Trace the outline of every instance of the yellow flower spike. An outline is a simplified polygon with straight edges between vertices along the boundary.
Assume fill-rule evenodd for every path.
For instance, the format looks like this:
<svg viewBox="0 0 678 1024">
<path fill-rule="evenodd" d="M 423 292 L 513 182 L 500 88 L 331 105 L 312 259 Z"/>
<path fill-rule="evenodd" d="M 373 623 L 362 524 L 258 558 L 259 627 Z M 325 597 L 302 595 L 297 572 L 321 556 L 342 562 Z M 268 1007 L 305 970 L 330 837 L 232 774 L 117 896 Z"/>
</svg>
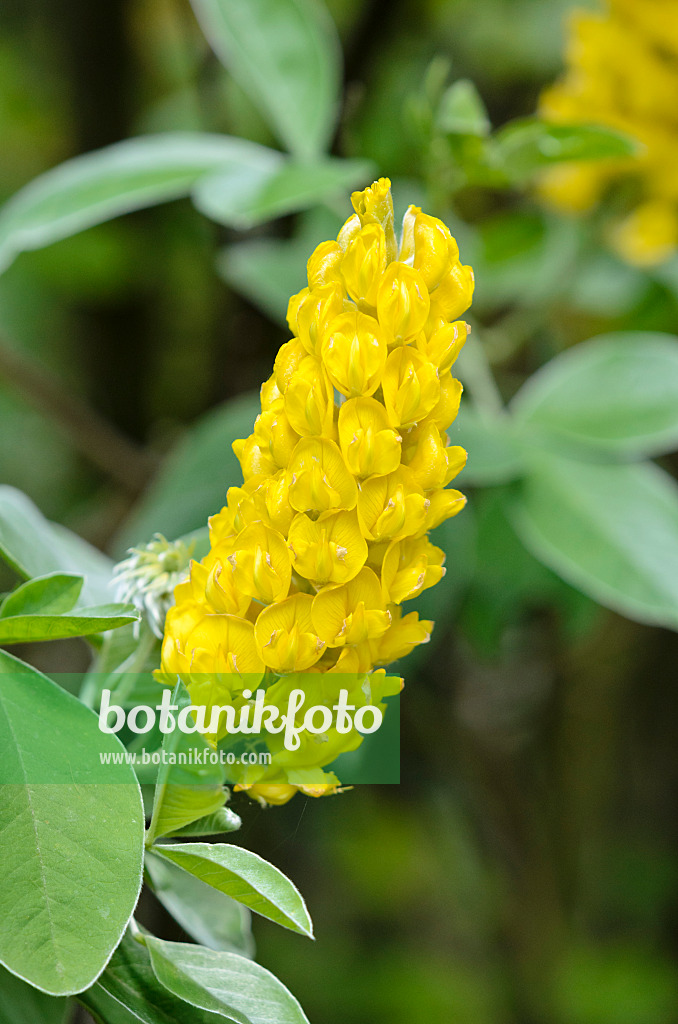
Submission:
<svg viewBox="0 0 678 1024">
<path fill-rule="evenodd" d="M 362 226 L 370 224 L 380 224 L 385 234 L 387 258 L 389 263 L 397 257 L 397 244 L 395 236 L 393 203 L 391 193 L 391 181 L 387 178 L 380 178 L 369 187 L 361 192 L 354 192 L 351 196 L 351 201 Z"/>
<path fill-rule="evenodd" d="M 311 289 L 334 282 L 339 280 L 339 268 L 344 255 L 342 247 L 335 241 L 327 241 L 318 245 L 307 262 L 307 270 L 308 284 Z"/>
<path fill-rule="evenodd" d="M 288 594 L 291 578 L 291 558 L 285 539 L 280 533 L 260 523 L 254 523 L 243 530 L 239 535 L 227 560 L 232 573 L 232 584 L 237 590 L 267 604 L 283 599 Z"/>
<path fill-rule="evenodd" d="M 355 507 L 357 499 L 357 489 L 355 481 L 348 469 L 338 446 L 332 441 L 319 438 L 302 438 L 296 446 L 289 467 L 292 477 L 289 492 L 290 504 L 299 512 L 321 512 L 342 508 L 350 510 Z"/>
<path fill-rule="evenodd" d="M 364 564 L 368 553 L 368 547 L 360 529 L 357 514 L 355 510 L 324 514 L 314 521 L 304 514 L 297 514 L 289 530 L 289 545 L 292 552 L 294 572 L 318 585 L 347 582 L 357 574 Z"/>
<path fill-rule="evenodd" d="M 412 207 L 405 218 L 400 256 L 395 236 L 389 181 L 382 179 L 352 198 L 356 213 L 346 221 L 337 238 L 319 246 L 307 262 L 309 285 L 289 300 L 288 321 L 293 337 L 279 349 L 271 377 L 261 386 L 261 411 L 250 436 L 233 443 L 243 470 L 244 484 L 228 489 L 226 507 L 210 519 L 210 551 L 175 592 L 176 603 L 167 616 L 159 679 L 165 683 L 180 675 L 196 705 L 226 704 L 238 715 L 253 702 L 243 694 L 263 679 L 266 703 L 283 710 L 291 690 L 302 687 L 308 702 L 332 706 L 347 676 L 350 704 L 377 704 L 398 689 L 380 669 L 429 639 L 432 623 L 402 612 L 401 604 L 443 576 L 443 553 L 428 542 L 428 531 L 463 508 L 466 498 L 446 485 L 462 467 L 467 454 L 442 432 L 455 417 L 462 388 L 450 371 L 470 329 L 459 317 L 471 300 L 473 272 L 460 264 L 456 244 L 443 224 Z M 304 734 L 298 750 L 287 750 L 280 735 L 265 737 L 275 763 L 235 771 L 234 782 L 256 800 L 282 804 L 299 791 L 315 796 L 338 790 L 336 776 L 317 773 L 363 740 L 356 729 L 344 735 L 331 725 L 322 735 Z M 208 740 L 212 745 L 225 735 L 226 720 Z M 298 785 L 289 785 L 287 771 L 297 772 Z"/>
<path fill-rule="evenodd" d="M 349 243 L 341 263 L 341 276 L 348 294 L 361 308 L 367 307 L 366 311 L 372 312 L 376 309 L 378 292 L 387 263 L 386 240 L 383 228 L 378 224 L 367 224 Z"/>
<path fill-rule="evenodd" d="M 270 605 L 262 610 L 254 627 L 257 646 L 261 657 L 268 666 L 278 673 L 302 672 L 310 668 L 320 658 L 326 644 L 315 634 L 311 616 L 313 599 L 310 595 L 297 594 L 278 603 Z"/>
<path fill-rule="evenodd" d="M 423 276 L 415 269 L 399 262 L 392 262 L 382 277 L 377 296 L 377 312 L 379 323 L 397 346 L 414 338 L 423 328 L 428 318 L 430 306 L 430 298 Z"/>
<path fill-rule="evenodd" d="M 313 599 L 312 620 L 317 635 L 331 647 L 359 644 L 371 639 L 379 639 L 391 625 L 391 614 L 386 608 L 379 579 L 371 569 L 364 568 L 348 584 L 332 587 L 326 587 Z"/>
<path fill-rule="evenodd" d="M 383 333 L 377 321 L 372 317 L 357 311 L 341 313 L 328 324 L 321 345 L 321 353 L 324 365 L 334 386 L 348 398 L 373 395 L 379 385 L 386 361 L 387 348 Z"/>
<path fill-rule="evenodd" d="M 436 488 L 443 488 L 462 471 L 467 459 L 467 452 L 459 446 L 445 447 L 446 436 L 442 434 L 434 422 L 426 421 L 414 433 L 414 443 L 403 456 L 403 460 L 412 470 L 419 485 L 426 491 Z"/>
<path fill-rule="evenodd" d="M 309 355 L 316 355 L 319 343 L 328 323 L 344 311 L 345 303 L 343 289 L 335 284 L 327 284 L 302 293 L 304 297 L 297 307 L 294 331 L 304 346 Z"/>
<path fill-rule="evenodd" d="M 431 411 L 429 419 L 442 430 L 446 430 L 455 419 L 459 411 L 463 388 L 461 382 L 453 376 L 451 372 L 446 372 L 440 380 L 440 398 Z"/>
<path fill-rule="evenodd" d="M 250 438 L 233 441 L 232 448 L 240 464 L 245 481 L 256 475 L 269 475 L 276 472 L 278 467 L 267 446 L 264 448 L 259 445 L 253 434 Z"/>
<path fill-rule="evenodd" d="M 429 642 L 434 624 L 431 620 L 419 620 L 418 612 L 412 612 L 403 616 L 401 606 L 395 606 L 391 609 L 393 621 L 391 626 L 380 640 L 369 642 L 373 665 L 386 665 L 408 655 L 415 646 Z"/>
<path fill-rule="evenodd" d="M 608 239 L 621 258 L 634 265 L 647 267 L 666 262 L 678 249 L 678 191 L 674 169 L 678 158 L 678 141 L 675 128 L 675 96 L 678 83 L 678 20 L 675 3 L 670 0 L 610 0 L 599 13 L 578 12 L 569 19 L 565 72 L 555 84 L 542 93 L 539 112 L 546 120 L 559 124 L 595 124 L 621 131 L 639 143 L 636 152 L 622 158 L 565 165 L 546 170 L 541 178 L 540 191 L 546 200 L 566 212 L 585 213 L 603 198 L 613 184 L 620 186 L 608 211 L 614 218 L 619 210 L 619 221 L 607 227 Z"/>
<path fill-rule="evenodd" d="M 404 262 L 409 262 L 412 267 L 419 271 L 426 287 L 431 291 L 438 287 L 451 266 L 459 261 L 459 252 L 457 244 L 446 225 L 438 219 L 423 213 L 418 207 L 409 206 L 403 221 L 403 235 L 399 259 Z"/>
<path fill-rule="evenodd" d="M 299 436 L 290 423 L 281 403 L 281 407 L 262 412 L 255 421 L 253 436 L 256 443 L 262 451 L 268 451 L 276 467 L 281 468 L 286 467 L 299 440 Z"/>
<path fill-rule="evenodd" d="M 309 357 L 301 361 L 296 371 L 292 376 L 284 398 L 285 413 L 293 429 L 301 436 L 319 436 L 333 440 L 336 435 L 334 420 L 335 409 L 333 388 L 325 371 L 316 358 Z"/>
<path fill-rule="evenodd" d="M 384 477 L 373 477 L 362 484 L 358 498 L 357 510 L 361 529 L 368 540 L 378 543 L 401 536 L 418 534 L 423 527 L 430 502 L 425 496 L 414 475 L 407 467 L 401 466 L 393 473 Z"/>
<path fill-rule="evenodd" d="M 381 403 L 372 398 L 358 398 L 345 401 L 339 409 L 338 430 L 341 449 L 348 468 L 353 475 L 359 478 L 364 478 L 374 475 L 384 475 L 392 472 L 400 465 L 402 438 L 390 425 L 386 411 Z"/>
<path fill-rule="evenodd" d="M 434 325 L 430 336 L 423 332 L 418 335 L 416 341 L 416 346 L 423 356 L 438 368 L 440 377 L 449 370 L 456 360 L 467 339 L 471 329 L 469 325 L 463 321 L 448 323 L 440 321 Z"/>
<path fill-rule="evenodd" d="M 382 385 L 384 401 L 390 422 L 395 427 L 408 428 L 425 419 L 440 399 L 440 384 L 437 369 L 415 349 L 408 346 L 395 349 L 388 357 L 383 376 Z"/>
<path fill-rule="evenodd" d="M 445 573 L 444 567 L 445 553 L 430 543 L 425 536 L 417 539 L 409 538 L 393 541 L 389 547 L 384 558 L 382 570 L 382 587 L 389 601 L 398 604 L 415 597 L 424 590 L 437 584 Z"/>
<path fill-rule="evenodd" d="M 430 316 L 435 319 L 441 318 L 447 321 L 457 320 L 471 305 L 474 288 L 474 277 L 472 268 L 458 263 L 453 265 L 448 273 L 442 280 L 438 287 L 431 293 Z"/>
</svg>

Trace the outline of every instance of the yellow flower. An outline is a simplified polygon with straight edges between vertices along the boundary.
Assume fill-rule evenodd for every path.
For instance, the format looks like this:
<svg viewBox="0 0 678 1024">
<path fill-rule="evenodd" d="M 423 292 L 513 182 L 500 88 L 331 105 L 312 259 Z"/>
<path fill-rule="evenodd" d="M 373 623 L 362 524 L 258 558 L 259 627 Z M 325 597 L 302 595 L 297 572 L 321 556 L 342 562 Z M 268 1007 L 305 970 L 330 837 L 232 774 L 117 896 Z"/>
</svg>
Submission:
<svg viewBox="0 0 678 1024">
<path fill-rule="evenodd" d="M 351 473 L 361 479 L 388 474 L 399 467 L 401 457 L 402 437 L 391 426 L 384 406 L 373 398 L 358 398 L 345 401 L 339 409 L 338 422 L 339 439 L 343 456 Z"/>
<path fill-rule="evenodd" d="M 300 593 L 279 602 L 271 604 L 260 612 L 254 628 L 254 633 L 259 653 L 265 664 L 278 673 L 302 672 L 310 668 L 320 657 L 326 644 L 315 634 L 311 616 L 313 598 L 309 595 Z"/>
<path fill-rule="evenodd" d="M 287 317 L 293 336 L 278 352 L 272 375 L 261 387 L 261 411 L 250 437 L 234 442 L 245 482 L 228 490 L 226 507 L 210 519 L 210 552 L 175 591 L 176 605 L 168 612 L 162 656 L 164 680 L 181 675 L 193 700 L 245 708 L 258 684 L 264 689 L 265 704 L 283 709 L 295 687 L 302 689 L 309 702 L 332 706 L 344 686 L 354 706 L 376 705 L 400 687 L 380 669 L 429 639 L 433 623 L 403 612 L 401 604 L 442 578 L 444 553 L 429 542 L 427 532 L 464 508 L 465 496 L 446 486 L 463 467 L 467 454 L 444 434 L 458 412 L 462 387 L 450 371 L 468 335 L 468 326 L 459 319 L 472 300 L 473 273 L 460 263 L 457 245 L 444 223 L 410 206 L 397 242 L 389 180 L 382 179 L 352 198 L 354 210 L 336 238 L 318 246 L 308 261 L 308 286 L 290 300 Z M 275 764 L 243 769 L 236 786 L 264 803 L 283 803 L 300 790 L 314 796 L 336 791 L 339 782 L 332 774 L 311 775 L 363 741 L 357 729 L 342 733 L 333 725 L 321 736 L 304 732 L 297 750 L 286 749 L 279 733 L 265 736 Z"/>
<path fill-rule="evenodd" d="M 365 567 L 347 584 L 324 588 L 313 600 L 311 615 L 316 634 L 331 647 L 359 644 L 367 640 L 381 638 L 391 624 L 391 615 L 383 598 L 380 580 L 372 570 Z"/>
<path fill-rule="evenodd" d="M 539 112 L 552 122 L 599 124 L 620 130 L 640 142 L 638 155 L 622 159 L 560 165 L 544 175 L 540 186 L 546 198 L 558 207 L 573 212 L 585 212 L 595 205 L 613 182 L 629 181 L 637 198 L 610 230 L 610 241 L 622 258 L 639 266 L 650 266 L 664 261 L 678 249 L 678 180 L 674 172 L 678 157 L 678 136 L 676 132 L 675 96 L 678 90 L 678 8 L 673 0 L 610 0 L 602 14 L 578 11 L 571 18 L 566 57 L 567 68 L 562 78 L 542 94 Z"/>
</svg>

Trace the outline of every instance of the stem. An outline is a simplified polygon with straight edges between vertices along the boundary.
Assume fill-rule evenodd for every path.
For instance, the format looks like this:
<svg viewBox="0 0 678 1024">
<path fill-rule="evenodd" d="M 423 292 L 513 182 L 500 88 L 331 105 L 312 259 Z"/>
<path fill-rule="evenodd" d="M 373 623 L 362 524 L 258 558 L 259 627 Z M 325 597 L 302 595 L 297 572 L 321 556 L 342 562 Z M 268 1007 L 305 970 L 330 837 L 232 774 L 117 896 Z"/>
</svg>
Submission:
<svg viewBox="0 0 678 1024">
<path fill-rule="evenodd" d="M 171 766 L 163 761 L 160 765 L 155 789 L 153 810 L 151 820 L 146 834 L 145 845 L 146 849 L 150 849 L 155 839 L 159 819 L 168 782 Z M 162 749 L 171 752 L 175 750 L 180 734 L 179 730 L 175 728 L 171 733 L 167 733 L 163 740 Z M 172 705 L 178 702 L 182 680 L 178 679 L 172 695 Z"/>
<path fill-rule="evenodd" d="M 67 436 L 78 451 L 132 494 L 141 493 L 157 466 L 155 457 L 122 434 L 81 399 L 65 390 L 53 375 L 46 373 L 41 366 L 0 339 L 0 376 L 40 412 L 52 418 Z"/>
</svg>

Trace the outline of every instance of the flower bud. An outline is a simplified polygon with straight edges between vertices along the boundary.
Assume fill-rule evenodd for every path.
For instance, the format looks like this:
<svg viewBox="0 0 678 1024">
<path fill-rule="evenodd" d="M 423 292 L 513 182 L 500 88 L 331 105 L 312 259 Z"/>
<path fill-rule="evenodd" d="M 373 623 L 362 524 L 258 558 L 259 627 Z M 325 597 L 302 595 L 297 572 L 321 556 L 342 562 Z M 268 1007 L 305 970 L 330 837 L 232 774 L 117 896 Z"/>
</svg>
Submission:
<svg viewBox="0 0 678 1024">
<path fill-rule="evenodd" d="M 349 398 L 372 395 L 379 385 L 386 360 L 387 350 L 381 329 L 374 318 L 356 311 L 343 313 L 333 319 L 329 324 L 321 344 L 321 351 L 323 362 L 333 384 L 342 394 Z"/>
<path fill-rule="evenodd" d="M 389 266 L 383 276 L 377 295 L 377 312 L 379 322 L 392 343 L 398 345 L 415 337 L 423 328 L 428 318 L 430 305 L 429 294 L 421 274 L 416 270 L 404 264 L 393 262 Z"/>
<path fill-rule="evenodd" d="M 407 428 L 424 419 L 440 399 L 440 384 L 436 368 L 415 349 L 408 347 L 401 347 L 394 350 L 388 357 L 383 376 L 382 387 L 385 406 L 389 419 L 393 426 Z"/>
</svg>

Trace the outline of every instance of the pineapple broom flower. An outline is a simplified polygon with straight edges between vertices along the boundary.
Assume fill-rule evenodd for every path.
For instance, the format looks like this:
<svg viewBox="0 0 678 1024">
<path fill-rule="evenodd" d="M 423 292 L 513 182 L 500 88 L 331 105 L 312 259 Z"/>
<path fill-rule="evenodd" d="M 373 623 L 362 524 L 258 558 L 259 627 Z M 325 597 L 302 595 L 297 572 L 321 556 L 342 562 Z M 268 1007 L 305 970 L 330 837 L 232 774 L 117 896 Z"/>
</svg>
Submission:
<svg viewBox="0 0 678 1024">
<path fill-rule="evenodd" d="M 287 319 L 293 336 L 278 352 L 272 375 L 261 387 L 261 410 L 250 436 L 233 444 L 245 482 L 228 490 L 226 507 L 210 519 L 210 552 L 175 590 L 176 603 L 167 614 L 160 679 L 183 678 L 194 704 L 247 704 L 256 685 L 265 688 L 266 701 L 283 708 L 294 685 L 304 686 L 311 702 L 336 700 L 335 680 L 355 679 L 348 699 L 357 706 L 376 703 L 396 689 L 380 667 L 388 664 L 429 639 L 433 624 L 403 610 L 403 603 L 436 584 L 444 574 L 444 553 L 427 539 L 429 531 L 464 508 L 465 496 L 447 486 L 465 465 L 466 451 L 449 443 L 445 431 L 457 414 L 463 387 L 450 370 L 467 337 L 469 326 L 459 318 L 472 302 L 473 271 L 460 263 L 457 245 L 444 223 L 411 206 L 405 215 L 400 243 L 396 239 L 389 180 L 381 179 L 351 198 L 355 211 L 334 240 L 320 244 L 308 260 L 308 286 L 290 300 Z M 243 774 L 240 787 L 264 802 L 283 803 L 299 789 L 316 796 L 332 790 L 337 782 L 292 786 L 280 772 L 287 762 L 296 769 L 317 769 L 362 742 L 355 729 L 347 736 L 332 728 L 321 737 L 308 736 L 299 752 L 276 751 L 276 767 Z"/>
<path fill-rule="evenodd" d="M 560 80 L 542 94 L 539 112 L 550 121 L 564 123 L 595 123 L 620 130 L 642 143 L 639 155 L 621 159 L 565 164 L 545 172 L 541 191 L 556 206 L 576 213 L 592 209 L 612 183 L 624 182 L 633 203 L 611 229 L 611 243 L 623 260 L 641 266 L 657 265 L 675 253 L 678 246 L 678 178 L 674 172 L 678 159 L 678 115 L 675 108 L 678 89 L 678 7 L 674 0 L 609 0 L 603 12 L 575 11 L 571 18 L 566 57 L 568 67 Z"/>
</svg>

